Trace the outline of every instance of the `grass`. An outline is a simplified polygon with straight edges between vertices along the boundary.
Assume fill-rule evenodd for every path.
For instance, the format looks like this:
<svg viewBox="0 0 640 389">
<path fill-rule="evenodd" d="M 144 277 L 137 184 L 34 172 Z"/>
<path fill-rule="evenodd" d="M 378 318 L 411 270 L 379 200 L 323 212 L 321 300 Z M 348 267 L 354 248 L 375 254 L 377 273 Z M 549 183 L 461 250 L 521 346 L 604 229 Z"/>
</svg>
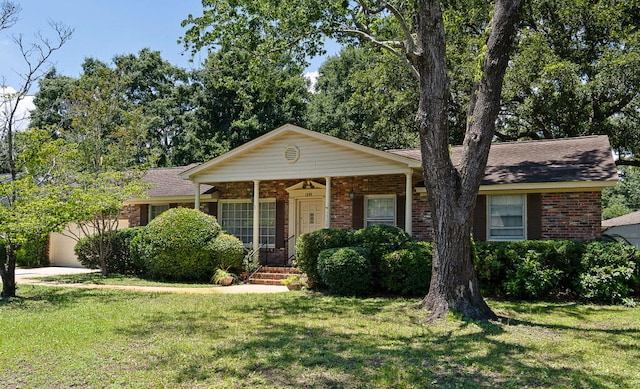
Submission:
<svg viewBox="0 0 640 389">
<path fill-rule="evenodd" d="M 56 388 L 79 387 L 110 388 L 230 388 L 253 387 L 282 388 L 405 388 L 428 387 L 468 388 L 551 388 L 582 387 L 601 388 L 640 387 L 640 373 L 636 367 L 640 357 L 640 309 L 606 306 L 489 302 L 495 311 L 504 318 L 501 323 L 475 323 L 452 319 L 436 325 L 424 324 L 425 313 L 414 308 L 416 300 L 342 298 L 302 292 L 292 292 L 274 295 L 196 295 L 140 293 L 105 290 L 27 286 L 19 286 L 19 298 L 0 301 L 0 373 L 3 388 Z"/>
</svg>

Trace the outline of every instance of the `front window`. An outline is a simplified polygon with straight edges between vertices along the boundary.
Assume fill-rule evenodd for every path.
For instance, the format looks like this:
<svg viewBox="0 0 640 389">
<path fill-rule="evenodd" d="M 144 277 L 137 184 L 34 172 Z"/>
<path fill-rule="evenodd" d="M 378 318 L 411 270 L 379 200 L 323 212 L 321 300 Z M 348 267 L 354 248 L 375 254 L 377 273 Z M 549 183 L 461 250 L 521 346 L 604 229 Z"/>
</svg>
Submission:
<svg viewBox="0 0 640 389">
<path fill-rule="evenodd" d="M 379 225 L 381 224 L 393 226 L 395 225 L 396 217 L 396 201 L 395 196 L 372 196 L 366 198 L 365 217 L 365 226 Z"/>
<path fill-rule="evenodd" d="M 253 242 L 253 203 L 249 200 L 244 200 L 240 201 L 220 201 L 219 221 L 223 230 L 227 233 L 235 236 L 242 241 L 244 245 L 248 247 Z M 275 247 L 275 201 L 260 201 L 260 229 L 259 227 L 260 235 L 259 240 L 260 244 L 264 244 L 268 247 Z"/>
<path fill-rule="evenodd" d="M 149 208 L 149 221 L 150 221 L 169 209 L 169 204 L 163 204 L 161 205 L 150 205 Z"/>
<path fill-rule="evenodd" d="M 489 240 L 521 240 L 525 239 L 525 195 L 492 195 L 488 196 L 489 230 Z"/>
</svg>

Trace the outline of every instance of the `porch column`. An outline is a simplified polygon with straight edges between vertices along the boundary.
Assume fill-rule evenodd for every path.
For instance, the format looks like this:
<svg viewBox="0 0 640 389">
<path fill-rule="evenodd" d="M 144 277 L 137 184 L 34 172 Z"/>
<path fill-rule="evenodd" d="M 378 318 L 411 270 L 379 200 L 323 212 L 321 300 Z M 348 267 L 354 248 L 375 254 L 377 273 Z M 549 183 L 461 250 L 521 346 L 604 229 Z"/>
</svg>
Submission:
<svg viewBox="0 0 640 389">
<path fill-rule="evenodd" d="M 253 241 L 252 248 L 254 251 L 255 255 L 258 255 L 259 245 L 259 216 L 260 218 L 259 209 L 259 185 L 260 181 L 256 180 L 254 182 L 253 212 Z"/>
<path fill-rule="evenodd" d="M 413 195 L 412 178 L 412 169 L 406 175 L 406 191 L 405 202 L 406 200 L 405 207 L 405 231 L 410 235 L 412 235 L 412 199 Z"/>
<path fill-rule="evenodd" d="M 195 201 L 194 208 L 198 210 L 200 209 L 200 198 L 201 184 L 199 183 L 194 183 L 195 187 Z"/>
<path fill-rule="evenodd" d="M 325 187 L 325 228 L 331 228 L 331 177 L 325 177 L 326 184 Z"/>
</svg>

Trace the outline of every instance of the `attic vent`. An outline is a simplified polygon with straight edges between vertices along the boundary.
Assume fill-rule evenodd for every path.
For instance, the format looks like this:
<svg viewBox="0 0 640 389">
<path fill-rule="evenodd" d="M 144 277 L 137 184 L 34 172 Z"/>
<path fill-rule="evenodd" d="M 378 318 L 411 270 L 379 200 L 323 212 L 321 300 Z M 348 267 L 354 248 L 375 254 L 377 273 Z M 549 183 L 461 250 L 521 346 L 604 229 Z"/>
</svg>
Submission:
<svg viewBox="0 0 640 389">
<path fill-rule="evenodd" d="M 284 154 L 285 158 L 288 163 L 293 163 L 297 162 L 300 156 L 300 152 L 298 147 L 293 145 L 288 145 L 290 146 L 287 146 L 284 152 Z"/>
</svg>

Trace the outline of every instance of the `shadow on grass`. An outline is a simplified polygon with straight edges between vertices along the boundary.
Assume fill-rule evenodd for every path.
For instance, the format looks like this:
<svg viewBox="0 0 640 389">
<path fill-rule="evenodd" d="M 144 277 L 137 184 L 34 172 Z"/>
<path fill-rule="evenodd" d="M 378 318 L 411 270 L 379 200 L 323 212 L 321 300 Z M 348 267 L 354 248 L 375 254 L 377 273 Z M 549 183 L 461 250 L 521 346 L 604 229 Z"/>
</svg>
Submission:
<svg viewBox="0 0 640 389">
<path fill-rule="evenodd" d="M 293 387 L 459 387 L 489 388 L 502 387 L 608 387 L 620 377 L 594 374 L 587 365 L 558 368 L 558 360 L 566 356 L 556 354 L 549 356 L 509 335 L 510 325 L 497 323 L 449 322 L 433 327 L 414 321 L 424 319 L 424 312 L 413 309 L 410 305 L 387 299 L 346 299 L 314 295 L 296 295 L 295 297 L 254 299 L 245 304 L 229 305 L 215 316 L 192 311 L 165 313 L 156 312 L 133 327 L 120 329 L 129 336 L 143 338 L 153 335 L 177 333 L 200 339 L 209 346 L 205 350 L 186 359 L 179 343 L 169 345 L 169 352 L 144 356 L 154 361 L 148 369 L 173 369 L 176 383 L 213 382 L 241 382 L 248 386 Z"/>
<path fill-rule="evenodd" d="M 7 307 L 13 309 L 26 309 L 30 310 L 47 309 L 65 309 L 73 306 L 87 303 L 87 300 L 96 301 L 103 303 L 111 302 L 126 301 L 130 299 L 131 295 L 126 292 L 118 292 L 106 290 L 42 286 L 22 285 L 18 285 L 16 297 L 0 299 L 0 308 Z"/>
</svg>

